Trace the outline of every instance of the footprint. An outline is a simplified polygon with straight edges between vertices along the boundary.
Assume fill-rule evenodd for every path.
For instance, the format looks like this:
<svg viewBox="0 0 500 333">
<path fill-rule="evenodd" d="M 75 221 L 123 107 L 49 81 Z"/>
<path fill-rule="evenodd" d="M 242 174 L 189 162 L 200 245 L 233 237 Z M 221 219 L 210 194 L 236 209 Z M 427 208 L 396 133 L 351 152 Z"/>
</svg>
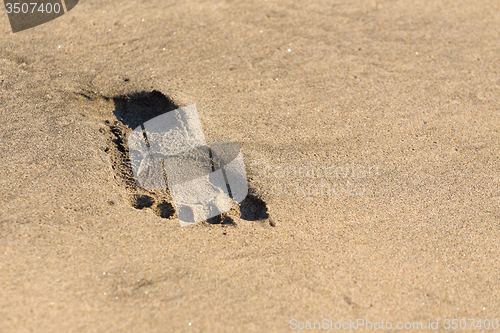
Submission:
<svg viewBox="0 0 500 333">
<path fill-rule="evenodd" d="M 127 141 L 127 137 L 130 132 L 145 122 L 162 114 L 180 108 L 172 100 L 160 92 L 155 90 L 151 92 L 140 92 L 125 96 L 113 97 L 102 97 L 104 100 L 113 100 L 115 108 L 113 112 L 116 119 L 104 122 L 108 130 L 101 131 L 108 136 L 108 146 L 105 150 L 110 156 L 117 181 L 126 188 L 130 195 L 131 206 L 140 210 L 148 208 L 159 217 L 167 219 L 173 219 L 177 216 L 169 190 L 146 190 L 136 185 L 132 172 Z M 270 226 L 275 226 L 270 217 L 268 206 L 263 199 L 253 192 L 249 192 L 247 197 L 230 211 L 207 220 L 208 224 L 235 225 L 237 220 L 269 222 Z"/>
</svg>

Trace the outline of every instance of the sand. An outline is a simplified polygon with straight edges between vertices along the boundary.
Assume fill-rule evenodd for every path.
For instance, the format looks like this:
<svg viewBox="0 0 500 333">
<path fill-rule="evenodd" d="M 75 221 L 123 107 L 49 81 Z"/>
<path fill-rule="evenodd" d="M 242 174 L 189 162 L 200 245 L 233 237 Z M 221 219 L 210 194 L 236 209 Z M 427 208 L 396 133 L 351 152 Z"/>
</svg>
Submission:
<svg viewBox="0 0 500 333">
<path fill-rule="evenodd" d="M 137 1 L 81 1 L 70 13 L 41 26 L 12 35 L 5 11 L 0 14 L 0 118 L 2 123 L 0 158 L 0 332 L 287 332 L 311 322 L 343 323 L 359 319 L 376 323 L 423 323 L 423 329 L 415 327 L 398 331 L 429 331 L 429 321 L 438 322 L 438 330 L 445 331 L 446 319 L 499 319 L 500 141 L 499 124 L 500 3 L 493 1 L 287 1 Z M 270 216 L 234 211 L 217 221 L 181 228 L 168 205 L 168 192 L 147 192 L 135 187 L 127 174 L 126 153 L 122 152 L 130 126 L 119 118 L 122 105 L 144 102 L 155 91 L 179 106 L 195 104 L 208 142 L 236 142 L 242 150 L 252 192 Z M 372 331 L 365 324 L 356 331 Z"/>
</svg>

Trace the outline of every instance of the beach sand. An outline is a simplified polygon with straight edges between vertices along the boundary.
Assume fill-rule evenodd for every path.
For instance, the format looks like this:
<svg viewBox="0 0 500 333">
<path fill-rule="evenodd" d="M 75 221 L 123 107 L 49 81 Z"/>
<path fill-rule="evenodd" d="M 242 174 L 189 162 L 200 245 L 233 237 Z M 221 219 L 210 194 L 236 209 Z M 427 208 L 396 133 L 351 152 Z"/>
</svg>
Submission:
<svg viewBox="0 0 500 333">
<path fill-rule="evenodd" d="M 301 322 L 341 323 L 360 319 L 374 323 L 420 323 L 424 326 L 399 331 L 428 331 L 429 322 L 439 321 L 439 330 L 445 330 L 445 319 L 499 319 L 500 179 L 500 102 L 500 3 L 492 1 L 293 1 L 289 0 L 205 1 L 106 1 L 86 0 L 58 20 L 12 35 L 6 13 L 0 13 L 0 118 L 2 123 L 0 158 L 0 332 L 288 332 Z M 121 108 L 128 103 L 147 103 L 169 99 L 176 107 L 196 104 L 207 142 L 234 142 L 241 146 L 254 202 L 250 204 L 270 216 L 235 213 L 219 223 L 202 223 L 183 229 L 168 209 L 168 193 L 146 191 L 133 186 L 127 164 L 126 135 L 132 128 L 119 118 Z M 364 325 L 357 331 L 371 331 Z"/>
</svg>

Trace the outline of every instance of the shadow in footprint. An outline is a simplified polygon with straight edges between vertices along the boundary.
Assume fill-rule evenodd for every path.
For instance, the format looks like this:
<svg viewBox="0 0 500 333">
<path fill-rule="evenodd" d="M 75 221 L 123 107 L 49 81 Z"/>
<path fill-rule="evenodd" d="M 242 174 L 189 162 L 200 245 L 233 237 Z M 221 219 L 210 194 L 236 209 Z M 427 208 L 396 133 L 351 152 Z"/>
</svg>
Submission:
<svg viewBox="0 0 500 333">
<path fill-rule="evenodd" d="M 226 225 L 235 226 L 236 224 L 233 218 L 224 214 L 223 214 L 211 218 L 206 221 L 209 224 L 215 224 Z"/>
<path fill-rule="evenodd" d="M 269 218 L 268 208 L 265 202 L 261 199 L 251 194 L 250 194 L 241 202 L 240 206 L 241 218 L 245 220 L 254 221 L 264 220 Z"/>
<path fill-rule="evenodd" d="M 163 201 L 157 205 L 153 208 L 153 212 L 158 216 L 162 218 L 170 218 L 175 215 L 175 210 L 172 204 L 166 201 Z"/>
<path fill-rule="evenodd" d="M 115 109 L 114 113 L 118 120 L 132 129 L 136 128 L 145 122 L 160 115 L 179 108 L 172 100 L 160 92 L 155 90 L 151 92 L 139 92 L 131 95 L 114 98 Z"/>
</svg>

